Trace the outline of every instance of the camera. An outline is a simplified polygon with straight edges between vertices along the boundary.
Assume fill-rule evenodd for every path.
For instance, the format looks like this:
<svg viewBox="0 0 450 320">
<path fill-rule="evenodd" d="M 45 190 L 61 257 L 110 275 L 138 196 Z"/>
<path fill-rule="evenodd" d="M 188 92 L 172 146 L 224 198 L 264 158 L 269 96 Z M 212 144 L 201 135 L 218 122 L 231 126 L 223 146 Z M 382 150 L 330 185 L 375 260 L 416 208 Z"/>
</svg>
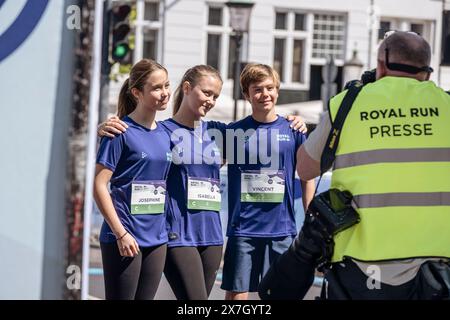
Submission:
<svg viewBox="0 0 450 320">
<path fill-rule="evenodd" d="M 359 215 L 353 207 L 351 203 L 353 198 L 350 192 L 346 191 L 341 191 L 337 189 L 331 189 L 314 197 L 309 206 L 307 212 L 313 220 L 317 220 L 322 226 L 326 228 L 326 232 L 331 237 L 344 230 L 360 222 L 360 218 Z"/>
<path fill-rule="evenodd" d="M 371 69 L 373 70 L 368 70 L 363 73 L 360 80 L 352 80 L 350 81 L 345 84 L 344 89 L 348 89 L 351 85 L 353 85 L 357 83 L 364 85 L 371 83 L 376 81 L 376 69 Z"/>
<path fill-rule="evenodd" d="M 363 85 L 365 85 L 369 83 L 375 82 L 376 80 L 376 69 L 372 69 L 372 70 L 365 71 L 361 77 L 361 80 L 360 80 Z"/>
</svg>

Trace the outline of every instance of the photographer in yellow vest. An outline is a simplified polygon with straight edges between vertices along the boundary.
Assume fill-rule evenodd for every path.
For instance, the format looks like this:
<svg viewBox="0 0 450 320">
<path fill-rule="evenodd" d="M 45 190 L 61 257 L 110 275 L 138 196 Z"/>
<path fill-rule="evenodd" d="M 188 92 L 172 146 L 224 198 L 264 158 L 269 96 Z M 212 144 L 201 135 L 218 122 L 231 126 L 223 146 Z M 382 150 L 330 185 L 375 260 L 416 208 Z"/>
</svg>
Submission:
<svg viewBox="0 0 450 320">
<path fill-rule="evenodd" d="M 351 205 L 359 216 L 359 223 L 333 234 L 331 242 L 334 246 L 329 255 L 329 266 L 325 272 L 327 299 L 449 299 L 450 280 L 450 95 L 429 80 L 432 69 L 429 65 L 431 58 L 431 46 L 420 36 L 411 32 L 389 32 L 378 49 L 376 81 L 359 87 L 340 130 L 334 131 L 337 137 L 331 184 L 331 189 L 351 195 Z M 319 124 L 299 150 L 300 154 L 297 171 L 305 179 L 311 179 L 323 173 L 323 154 L 332 140 L 335 122 L 349 89 L 332 98 L 329 103 L 329 111 L 323 115 Z M 297 278 L 299 285 L 311 282 L 311 274 L 287 271 L 286 264 L 281 262 L 271 267 L 285 271 L 284 280 Z M 268 279 L 265 284 L 264 292 L 278 292 L 272 298 L 283 298 L 281 286 L 272 279 Z M 295 241 L 286 254 L 292 257 L 301 250 L 301 239 Z M 305 225 L 299 237 L 309 229 Z M 286 257 L 279 260 L 290 261 Z"/>
</svg>

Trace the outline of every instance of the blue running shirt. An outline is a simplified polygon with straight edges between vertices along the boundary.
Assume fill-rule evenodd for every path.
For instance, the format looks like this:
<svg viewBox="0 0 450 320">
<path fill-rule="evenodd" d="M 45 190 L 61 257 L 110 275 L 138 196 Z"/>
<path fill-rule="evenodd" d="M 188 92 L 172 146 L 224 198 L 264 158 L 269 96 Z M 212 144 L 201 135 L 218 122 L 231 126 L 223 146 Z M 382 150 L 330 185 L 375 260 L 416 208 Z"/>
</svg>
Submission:
<svg viewBox="0 0 450 320">
<path fill-rule="evenodd" d="M 296 231 L 294 207 L 294 187 L 296 164 L 296 154 L 299 147 L 306 140 L 305 135 L 293 130 L 289 127 L 290 122 L 280 116 L 274 121 L 270 123 L 260 123 L 250 116 L 227 126 L 227 135 L 226 154 L 228 162 L 228 218 L 227 236 L 270 237 L 277 237 L 295 235 Z M 239 139 L 239 131 L 248 133 L 243 137 Z M 230 137 L 230 133 L 234 132 L 234 137 Z"/>
<path fill-rule="evenodd" d="M 150 182 L 152 192 L 164 194 L 166 189 L 165 182 L 169 171 L 171 156 L 169 135 L 159 122 L 156 129 L 150 130 L 138 124 L 127 116 L 122 119 L 129 127 L 126 132 L 113 138 L 103 137 L 100 144 L 97 157 L 97 163 L 102 165 L 111 170 L 113 174 L 110 182 L 111 196 L 114 206 L 119 217 L 126 230 L 134 237 L 141 247 L 150 247 L 168 242 L 164 210 L 164 205 L 159 205 L 154 211 L 159 213 L 135 214 L 139 212 L 139 208 L 131 208 L 132 194 L 132 183 L 139 188 L 148 188 Z M 100 235 L 100 241 L 106 243 L 116 242 L 116 239 L 108 224 L 104 220 Z"/>
<path fill-rule="evenodd" d="M 196 185 L 207 185 L 217 193 L 219 186 L 221 155 L 219 148 L 215 142 L 215 135 L 210 136 L 208 132 L 215 129 L 216 134 L 222 136 L 225 130 L 225 124 L 213 121 L 201 122 L 201 126 L 195 129 L 184 126 L 171 119 L 161 122 L 171 135 L 172 163 L 167 181 L 168 193 L 167 225 L 169 233 L 169 247 L 186 246 L 199 246 L 222 245 L 223 240 L 220 216 L 220 206 L 210 205 L 213 210 L 208 210 L 199 198 L 195 200 L 189 200 L 189 190 L 193 191 Z M 212 190 L 201 193 L 204 197 L 209 197 L 213 194 Z"/>
</svg>

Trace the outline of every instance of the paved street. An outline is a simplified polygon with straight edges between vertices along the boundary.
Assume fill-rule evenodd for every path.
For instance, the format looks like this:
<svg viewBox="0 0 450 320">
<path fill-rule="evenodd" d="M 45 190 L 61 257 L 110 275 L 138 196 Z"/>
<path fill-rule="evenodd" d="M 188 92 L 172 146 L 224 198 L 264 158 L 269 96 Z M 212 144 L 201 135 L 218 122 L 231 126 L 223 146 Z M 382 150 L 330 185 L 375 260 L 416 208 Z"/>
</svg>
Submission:
<svg viewBox="0 0 450 320">
<path fill-rule="evenodd" d="M 96 247 L 91 247 L 90 256 L 90 267 L 89 290 L 89 295 L 91 299 L 104 299 L 104 287 L 102 271 L 102 267 L 100 249 Z M 165 278 L 163 277 L 155 298 L 157 300 L 175 300 L 175 297 Z M 220 287 L 221 280 L 221 269 L 210 296 L 210 300 L 223 300 L 225 293 Z M 319 295 L 320 291 L 320 287 L 313 286 L 307 294 L 304 300 L 313 300 L 315 296 Z M 260 299 L 256 293 L 250 293 L 250 299 L 256 300 Z"/>
</svg>

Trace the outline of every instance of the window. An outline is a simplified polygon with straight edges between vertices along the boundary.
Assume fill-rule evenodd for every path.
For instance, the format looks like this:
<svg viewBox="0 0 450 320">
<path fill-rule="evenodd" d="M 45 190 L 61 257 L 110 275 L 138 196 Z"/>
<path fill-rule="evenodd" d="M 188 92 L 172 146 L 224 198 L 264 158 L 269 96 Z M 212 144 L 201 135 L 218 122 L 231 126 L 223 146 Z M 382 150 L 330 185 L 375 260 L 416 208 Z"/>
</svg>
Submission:
<svg viewBox="0 0 450 320">
<path fill-rule="evenodd" d="M 292 77 L 292 82 L 303 82 L 302 75 L 303 56 L 304 48 L 304 40 L 294 40 L 293 56 Z"/>
<path fill-rule="evenodd" d="M 222 40 L 222 36 L 220 32 L 209 32 L 207 35 L 207 51 L 206 64 L 210 65 L 219 70 L 220 70 L 221 50 L 222 45 L 221 44 Z M 208 26 L 222 26 L 223 21 L 222 20 L 223 9 L 220 7 L 208 7 Z"/>
<path fill-rule="evenodd" d="M 295 14 L 295 24 L 294 29 L 297 30 L 305 30 L 305 15 L 303 14 Z"/>
<path fill-rule="evenodd" d="M 391 30 L 391 23 L 388 21 L 380 21 L 380 27 L 378 31 L 378 40 L 383 40 L 384 38 L 384 34 L 389 31 Z"/>
<path fill-rule="evenodd" d="M 134 57 L 135 59 L 147 58 L 159 61 L 161 52 L 157 49 L 160 47 L 160 31 L 162 27 L 162 23 L 160 17 L 160 1 L 156 0 L 147 0 L 143 1 L 137 1 L 136 8 L 138 17 L 141 17 L 141 21 L 136 21 L 136 40 L 141 42 L 136 47 L 136 53 Z"/>
<path fill-rule="evenodd" d="M 315 58 L 327 58 L 328 56 L 332 56 L 336 59 L 343 59 L 344 55 L 345 33 L 345 20 L 343 15 L 319 14 L 314 14 L 313 46 L 312 56 Z"/>
<path fill-rule="evenodd" d="M 205 23 L 206 23 L 206 34 L 205 38 L 206 44 L 206 48 L 205 63 L 214 67 L 219 71 L 223 79 L 228 79 L 233 77 L 234 68 L 235 50 L 236 47 L 234 39 L 231 35 L 232 31 L 231 27 L 229 25 L 229 14 L 225 7 L 221 6 L 218 4 L 212 4 L 206 7 L 206 11 L 207 15 Z"/>
<path fill-rule="evenodd" d="M 412 31 L 420 35 L 423 35 L 424 31 L 424 25 L 422 24 L 415 23 L 411 23 L 410 27 L 410 31 Z"/>
<path fill-rule="evenodd" d="M 411 31 L 421 35 L 430 45 L 432 49 L 434 46 L 434 25 L 435 21 L 429 20 L 411 20 L 399 18 L 395 18 L 381 17 L 380 28 L 378 31 L 378 42 L 383 40 L 385 32 L 390 31 Z M 445 28 L 442 30 L 445 32 Z"/>
<path fill-rule="evenodd" d="M 208 18 L 208 25 L 212 25 L 221 26 L 222 24 L 222 8 L 209 7 Z"/>
<path fill-rule="evenodd" d="M 292 11 L 284 12 L 275 12 L 275 22 L 273 56 L 273 65 L 275 70 L 279 73 L 281 82 L 285 84 L 296 85 L 305 83 L 305 78 L 303 74 L 305 59 L 304 55 L 306 42 L 310 34 L 307 30 L 307 22 L 308 16 L 304 13 Z"/>
<path fill-rule="evenodd" d="M 275 70 L 279 73 L 280 77 L 280 79 L 284 79 L 283 67 L 285 61 L 284 57 L 285 49 L 285 40 L 283 39 L 275 39 L 274 46 L 274 61 L 273 66 Z"/>
<path fill-rule="evenodd" d="M 158 30 L 146 29 L 144 31 L 143 55 L 144 59 L 145 58 L 156 60 L 157 60 L 157 50 Z"/>
<path fill-rule="evenodd" d="M 208 34 L 207 45 L 207 64 L 212 66 L 217 69 L 219 69 L 220 60 L 221 44 L 221 35 L 219 34 Z"/>
<path fill-rule="evenodd" d="M 276 14 L 275 25 L 275 29 L 281 30 L 285 30 L 286 28 L 287 17 L 287 13 L 281 12 L 277 12 Z"/>
<path fill-rule="evenodd" d="M 144 20 L 153 21 L 159 21 L 159 2 L 147 2 L 145 3 Z"/>
<path fill-rule="evenodd" d="M 213 6 L 207 7 L 206 34 L 206 64 L 210 65 L 220 71 L 224 70 L 223 69 L 223 58 L 221 57 L 226 57 L 227 52 L 223 48 L 226 44 L 224 41 L 228 36 L 226 32 L 227 28 L 225 25 L 224 12 L 223 7 Z"/>
</svg>

